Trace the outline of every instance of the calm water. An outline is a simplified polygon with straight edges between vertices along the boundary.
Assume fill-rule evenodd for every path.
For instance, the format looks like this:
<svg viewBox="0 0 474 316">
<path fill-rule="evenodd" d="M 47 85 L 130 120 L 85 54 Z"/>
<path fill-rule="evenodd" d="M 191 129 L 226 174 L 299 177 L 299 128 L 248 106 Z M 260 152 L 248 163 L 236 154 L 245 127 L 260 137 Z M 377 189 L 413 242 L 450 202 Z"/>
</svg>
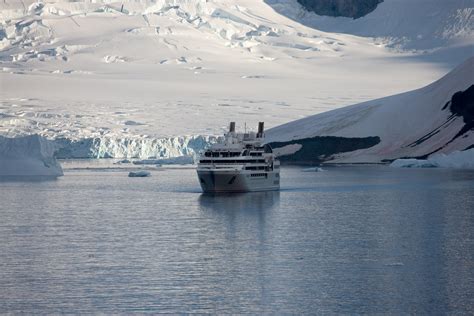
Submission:
<svg viewBox="0 0 474 316">
<path fill-rule="evenodd" d="M 418 170 L 394 169 L 386 167 L 328 167 L 321 173 L 302 172 L 301 168 L 282 169 L 282 190 L 278 192 L 209 196 L 201 194 L 193 169 L 154 171 L 151 178 L 128 178 L 126 171 L 70 169 L 59 180 L 38 182 L 0 182 L 0 312 L 52 313 L 71 312 L 127 313 L 132 312 L 305 313 L 419 313 L 474 312 L 474 172 L 430 169 Z"/>
</svg>

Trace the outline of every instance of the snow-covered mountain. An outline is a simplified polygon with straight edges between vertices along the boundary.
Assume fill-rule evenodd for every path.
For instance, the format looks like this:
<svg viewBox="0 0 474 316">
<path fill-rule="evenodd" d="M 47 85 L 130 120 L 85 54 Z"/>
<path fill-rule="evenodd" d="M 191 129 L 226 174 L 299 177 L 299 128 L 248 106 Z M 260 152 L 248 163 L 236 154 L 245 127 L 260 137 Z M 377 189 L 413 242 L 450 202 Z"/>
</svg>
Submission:
<svg viewBox="0 0 474 316">
<path fill-rule="evenodd" d="M 387 41 L 374 39 L 354 26 L 354 32 L 341 33 L 331 27 L 338 24 L 347 25 L 349 19 L 329 18 L 316 29 L 303 24 L 310 19 L 320 20 L 315 14 L 298 15 L 302 9 L 296 0 L 278 0 L 284 15 L 271 0 L 140 0 L 55 1 L 7 0 L 0 3 L 0 135 L 12 137 L 37 133 L 62 145 L 61 155 L 92 157 L 164 157 L 192 153 L 214 136 L 221 134 L 231 120 L 254 127 L 258 121 L 265 121 L 268 126 L 275 126 L 311 115 L 423 86 L 445 74 L 466 55 L 472 54 L 472 15 L 469 10 L 469 2 L 426 0 L 440 11 L 458 10 L 465 20 L 436 19 L 436 23 L 426 25 L 433 33 L 441 20 L 461 36 L 449 37 L 458 43 L 455 50 L 452 41 L 443 46 L 451 52 L 433 60 L 434 53 L 417 50 L 394 49 Z M 371 14 L 356 20 L 367 28 L 391 30 L 379 18 L 371 19 L 381 8 L 403 0 L 385 0 Z M 389 9 L 391 21 L 403 19 L 407 12 Z M 402 37 L 405 31 L 387 36 Z"/>
<path fill-rule="evenodd" d="M 378 163 L 404 157 L 425 158 L 434 153 L 448 153 L 453 151 L 474 148 L 474 56 L 439 80 L 423 88 L 413 91 L 367 102 L 309 117 L 276 127 L 267 132 L 267 140 L 281 155 L 283 160 L 302 163 L 334 162 L 339 163 Z"/>
<path fill-rule="evenodd" d="M 300 5 L 297 0 L 266 0 L 276 11 L 297 21 L 308 26 L 327 32 L 345 33 L 365 37 L 373 37 L 379 43 L 397 50 L 411 50 L 424 53 L 421 57 L 426 60 L 430 59 L 449 63 L 455 65 L 473 55 L 474 51 L 474 0 L 386 0 L 378 4 L 373 11 L 360 18 L 320 16 L 311 11 L 313 2 L 318 3 L 325 3 L 331 1 L 306 0 L 306 8 Z M 364 0 L 356 3 L 363 8 L 366 4 Z"/>
</svg>

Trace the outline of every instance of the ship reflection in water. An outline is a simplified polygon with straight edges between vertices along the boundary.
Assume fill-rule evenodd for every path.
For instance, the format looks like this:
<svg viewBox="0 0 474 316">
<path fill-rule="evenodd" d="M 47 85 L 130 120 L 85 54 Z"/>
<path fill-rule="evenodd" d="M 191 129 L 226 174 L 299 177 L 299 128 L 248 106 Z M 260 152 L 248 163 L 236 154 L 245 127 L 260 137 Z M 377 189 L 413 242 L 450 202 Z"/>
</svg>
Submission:
<svg viewBox="0 0 474 316">
<path fill-rule="evenodd" d="M 274 209 L 279 205 L 280 195 L 280 191 L 265 191 L 264 192 L 232 193 L 203 194 L 199 197 L 199 201 L 201 208 L 201 210 L 210 212 L 210 211 L 223 214 L 229 213 L 236 217 L 236 212 L 245 214 L 249 213 L 253 216 L 263 215 L 267 211 Z"/>
</svg>

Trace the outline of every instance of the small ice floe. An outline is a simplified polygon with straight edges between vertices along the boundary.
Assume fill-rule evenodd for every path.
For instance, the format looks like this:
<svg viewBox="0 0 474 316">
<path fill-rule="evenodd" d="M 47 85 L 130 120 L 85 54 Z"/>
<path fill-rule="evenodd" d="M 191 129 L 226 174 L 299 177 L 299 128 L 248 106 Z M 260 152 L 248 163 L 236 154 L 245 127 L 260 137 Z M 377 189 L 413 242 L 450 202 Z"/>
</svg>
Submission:
<svg viewBox="0 0 474 316">
<path fill-rule="evenodd" d="M 390 167 L 399 168 L 434 168 L 438 167 L 437 165 L 432 163 L 427 160 L 411 159 L 397 159 L 390 164 Z"/>
<path fill-rule="evenodd" d="M 469 150 L 461 151 L 455 151 L 449 154 L 435 154 L 429 157 L 425 160 L 419 159 L 398 159 L 392 162 L 390 166 L 400 168 L 445 168 L 468 169 L 474 169 L 474 148 Z"/>
<path fill-rule="evenodd" d="M 138 165 L 154 165 L 159 164 L 159 159 L 146 159 L 142 160 L 137 160 L 132 162 L 133 164 Z"/>
<path fill-rule="evenodd" d="M 240 77 L 243 79 L 262 79 L 267 78 L 263 75 L 245 75 Z"/>
<path fill-rule="evenodd" d="M 125 121 L 123 124 L 125 125 L 134 126 L 147 125 L 145 124 L 140 122 L 129 120 Z"/>
<path fill-rule="evenodd" d="M 120 160 L 116 162 L 114 163 L 116 164 L 127 164 L 131 163 L 131 161 L 127 159 L 122 159 L 124 160 Z"/>
<path fill-rule="evenodd" d="M 139 170 L 141 171 L 133 171 L 129 172 L 128 177 L 147 177 L 151 176 L 151 173 L 149 171 L 143 170 Z"/>
<path fill-rule="evenodd" d="M 310 167 L 312 168 L 308 168 L 302 169 L 302 172 L 320 172 L 325 171 L 321 168 L 319 167 Z"/>
<path fill-rule="evenodd" d="M 133 161 L 133 164 L 138 165 L 163 165 L 167 164 L 178 165 L 182 165 L 193 164 L 194 160 L 193 156 L 180 156 L 176 157 L 167 158 L 159 159 L 149 159 Z"/>
</svg>

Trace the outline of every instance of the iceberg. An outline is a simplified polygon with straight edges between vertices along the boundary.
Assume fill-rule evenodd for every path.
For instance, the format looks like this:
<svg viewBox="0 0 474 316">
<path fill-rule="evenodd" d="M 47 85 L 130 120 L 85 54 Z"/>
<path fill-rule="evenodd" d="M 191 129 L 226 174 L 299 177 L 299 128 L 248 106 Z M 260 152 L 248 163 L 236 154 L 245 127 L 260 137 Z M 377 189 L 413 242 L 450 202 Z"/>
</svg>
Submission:
<svg viewBox="0 0 474 316">
<path fill-rule="evenodd" d="M 128 176 L 131 177 L 147 177 L 151 176 L 151 173 L 149 171 L 143 170 L 139 170 L 141 171 L 133 171 L 129 172 Z"/>
<path fill-rule="evenodd" d="M 474 148 L 469 150 L 461 151 L 455 151 L 449 154 L 435 154 L 431 156 L 426 160 L 418 159 L 398 159 L 392 162 L 390 166 L 398 168 L 445 168 L 468 169 L 474 169 Z"/>
<path fill-rule="evenodd" d="M 117 164 L 127 164 L 131 163 L 131 161 L 127 159 L 124 159 L 120 160 L 114 163 Z"/>
<path fill-rule="evenodd" d="M 324 171 L 323 168 L 319 167 L 310 167 L 312 168 L 308 168 L 302 169 L 302 172 L 322 172 Z"/>
<path fill-rule="evenodd" d="M 55 148 L 54 144 L 48 140 L 36 134 L 22 137 L 10 138 L 0 136 L 0 176 L 31 176 L 54 177 L 62 176 L 63 172 L 61 166 L 54 156 Z"/>
<path fill-rule="evenodd" d="M 427 160 L 415 159 L 397 159 L 390 164 L 390 167 L 399 168 L 437 168 L 438 166 L 432 163 Z"/>
</svg>

